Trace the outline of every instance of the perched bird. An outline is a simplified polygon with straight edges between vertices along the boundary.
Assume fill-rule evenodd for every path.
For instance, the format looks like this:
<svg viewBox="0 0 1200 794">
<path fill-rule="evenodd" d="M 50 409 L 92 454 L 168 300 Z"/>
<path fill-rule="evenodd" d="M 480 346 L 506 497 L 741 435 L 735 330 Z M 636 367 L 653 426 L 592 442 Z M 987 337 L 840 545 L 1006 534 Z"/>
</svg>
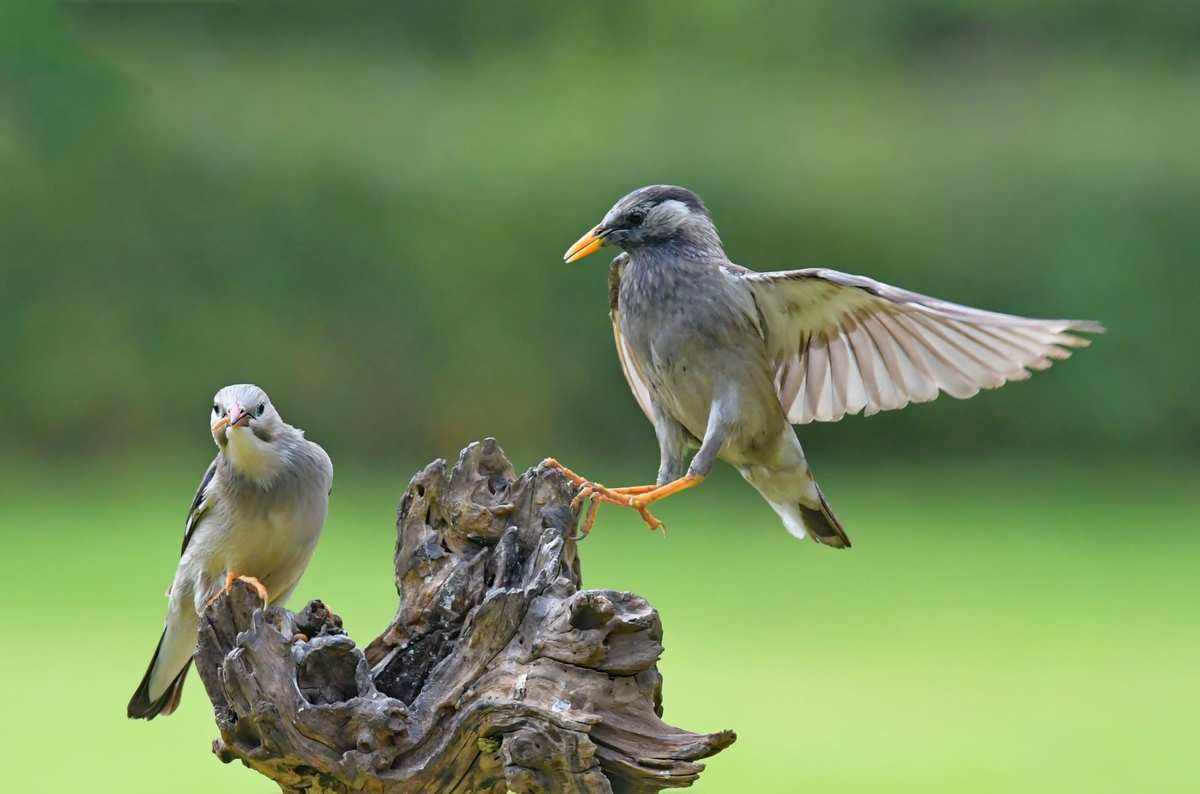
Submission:
<svg viewBox="0 0 1200 794">
<path fill-rule="evenodd" d="M 187 516 L 180 560 L 168 594 L 169 606 L 163 633 L 146 672 L 128 704 L 128 717 L 151 719 L 160 714 L 169 715 L 176 709 L 197 642 L 199 613 L 238 578 L 255 586 L 265 605 L 285 603 L 309 563 L 325 520 L 333 474 L 331 460 L 320 446 L 305 439 L 303 431 L 285 423 L 266 393 L 256 385 L 230 385 L 217 392 L 211 409 L 210 428 L 219 452 L 203 476 Z"/>
<path fill-rule="evenodd" d="M 600 501 L 636 508 L 652 529 L 663 526 L 647 509 L 652 503 L 702 482 L 717 457 L 733 465 L 773 508 L 791 534 L 837 548 L 850 547 L 850 540 L 815 481 L 792 424 L 839 420 L 847 414 L 872 414 L 934 399 L 941 390 L 959 399 L 1029 376 L 1031 369 L 1044 369 L 1090 341 L 1068 332 L 1104 332 L 1098 322 L 1031 319 L 975 309 L 920 295 L 866 278 L 821 268 L 758 273 L 729 261 L 707 208 L 695 193 L 677 186 L 653 185 L 630 192 L 564 254 L 571 263 L 609 245 L 623 249 L 610 266 L 610 312 L 618 357 L 634 397 L 655 428 L 662 455 L 656 484 L 607 489 L 548 459 L 581 488 L 577 501 L 593 498 L 583 531 L 589 530 Z M 685 452 L 699 448 L 685 469 Z"/>
</svg>

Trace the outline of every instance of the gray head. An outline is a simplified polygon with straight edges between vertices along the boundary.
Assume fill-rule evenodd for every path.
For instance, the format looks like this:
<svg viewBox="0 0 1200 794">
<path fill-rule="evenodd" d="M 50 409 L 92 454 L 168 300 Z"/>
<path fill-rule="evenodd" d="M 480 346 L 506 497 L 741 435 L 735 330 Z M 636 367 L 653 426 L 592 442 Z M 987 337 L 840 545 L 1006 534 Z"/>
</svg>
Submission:
<svg viewBox="0 0 1200 794">
<path fill-rule="evenodd" d="M 224 387 L 214 395 L 210 416 L 210 424 L 214 441 L 230 463 L 241 473 L 253 479 L 264 480 L 273 476 L 279 462 L 281 445 L 296 430 L 285 423 L 264 390 L 253 384 L 237 384 Z"/>
<path fill-rule="evenodd" d="M 616 202 L 599 224 L 583 236 L 564 255 L 565 262 L 574 262 L 610 244 L 631 253 L 652 249 L 672 250 L 681 254 L 724 255 L 721 243 L 708 211 L 699 196 L 685 188 L 667 185 L 651 185 L 634 190 Z"/>
</svg>

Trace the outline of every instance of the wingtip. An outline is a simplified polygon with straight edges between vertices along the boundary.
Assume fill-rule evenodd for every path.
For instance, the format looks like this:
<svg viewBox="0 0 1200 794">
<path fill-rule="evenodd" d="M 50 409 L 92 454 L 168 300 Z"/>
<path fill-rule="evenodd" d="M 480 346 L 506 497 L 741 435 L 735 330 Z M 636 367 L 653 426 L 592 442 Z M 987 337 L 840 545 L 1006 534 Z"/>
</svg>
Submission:
<svg viewBox="0 0 1200 794">
<path fill-rule="evenodd" d="M 1097 321 L 1084 320 L 1071 321 L 1070 330 L 1078 331 L 1087 333 L 1102 334 L 1106 333 L 1107 329 L 1103 324 Z"/>
</svg>

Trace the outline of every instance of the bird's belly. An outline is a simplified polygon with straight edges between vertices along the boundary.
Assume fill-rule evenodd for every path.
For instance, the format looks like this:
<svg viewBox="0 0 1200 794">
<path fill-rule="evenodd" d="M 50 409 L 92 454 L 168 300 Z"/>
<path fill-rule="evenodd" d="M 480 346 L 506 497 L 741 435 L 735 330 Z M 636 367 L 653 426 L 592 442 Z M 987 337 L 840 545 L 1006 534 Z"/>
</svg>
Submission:
<svg viewBox="0 0 1200 794">
<path fill-rule="evenodd" d="M 235 526 L 230 535 L 226 556 L 227 571 L 258 578 L 271 591 L 291 584 L 306 565 L 314 547 L 319 527 L 312 527 L 297 515 L 298 511 L 281 508 L 272 508 L 252 516 L 243 517 Z"/>
<path fill-rule="evenodd" d="M 686 366 L 677 363 L 672 366 L 654 366 L 650 385 L 657 399 L 671 417 L 681 425 L 698 441 L 704 439 L 715 400 L 720 393 L 733 398 L 738 406 L 738 417 L 719 453 L 720 458 L 736 466 L 774 457 L 781 433 L 789 427 L 770 381 L 749 366 L 743 371 L 726 372 Z"/>
<path fill-rule="evenodd" d="M 680 366 L 665 368 L 656 368 L 651 378 L 651 389 L 669 415 L 698 440 L 704 437 L 714 394 L 712 379 L 702 373 L 686 370 Z"/>
</svg>

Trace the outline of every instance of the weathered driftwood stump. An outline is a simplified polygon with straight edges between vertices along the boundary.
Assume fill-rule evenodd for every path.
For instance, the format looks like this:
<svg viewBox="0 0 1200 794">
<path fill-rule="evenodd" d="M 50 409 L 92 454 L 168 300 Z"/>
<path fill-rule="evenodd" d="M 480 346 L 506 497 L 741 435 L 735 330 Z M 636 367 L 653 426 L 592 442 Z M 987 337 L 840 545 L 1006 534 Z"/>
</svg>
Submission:
<svg viewBox="0 0 1200 794">
<path fill-rule="evenodd" d="M 582 590 L 570 484 L 555 470 L 533 469 L 518 477 L 494 439 L 464 449 L 454 469 L 437 459 L 412 479 L 398 509 L 395 575 L 401 603 L 391 625 L 362 652 L 342 630 L 340 619 L 315 600 L 296 615 L 277 606 L 264 610 L 251 588 L 240 583 L 205 611 L 195 663 L 213 704 L 220 737 L 212 749 L 225 762 L 239 759 L 291 792 L 645 792 L 690 785 L 704 768 L 697 762 L 734 742 L 734 733 L 693 734 L 662 722 L 661 677 L 655 664 L 663 649 L 659 614 L 642 598 L 626 592 Z"/>
</svg>

